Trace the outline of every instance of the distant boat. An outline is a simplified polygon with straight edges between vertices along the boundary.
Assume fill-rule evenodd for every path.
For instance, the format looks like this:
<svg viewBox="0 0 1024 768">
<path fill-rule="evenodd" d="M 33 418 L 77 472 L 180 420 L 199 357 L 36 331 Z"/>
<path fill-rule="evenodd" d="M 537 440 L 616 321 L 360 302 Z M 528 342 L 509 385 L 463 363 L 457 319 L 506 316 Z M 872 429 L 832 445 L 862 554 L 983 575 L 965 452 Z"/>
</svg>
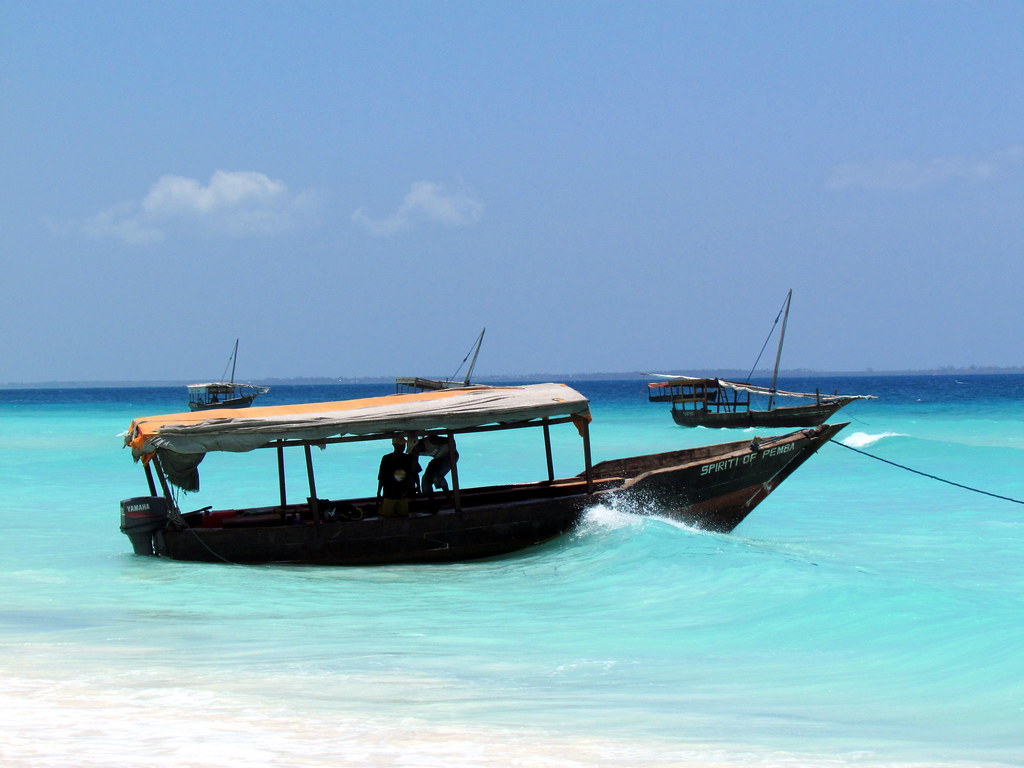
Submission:
<svg viewBox="0 0 1024 768">
<path fill-rule="evenodd" d="M 236 339 L 233 351 L 228 361 L 231 371 L 230 380 L 187 385 L 190 411 L 226 408 L 242 408 L 249 407 L 258 395 L 269 393 L 270 387 L 239 383 L 234 381 L 239 339 Z"/>
<path fill-rule="evenodd" d="M 471 380 L 486 330 L 484 327 L 452 378 L 440 380 L 418 377 L 395 377 L 396 393 L 404 393 L 416 391 L 433 391 L 445 389 L 465 388 L 472 386 Z M 461 368 L 471 357 L 471 360 L 464 379 L 460 381 L 456 379 Z"/>
<path fill-rule="evenodd" d="M 778 390 L 776 386 L 792 294 L 790 289 L 779 316 L 783 318 L 772 379 L 770 387 L 763 387 L 744 382 L 737 382 L 720 379 L 663 374 L 649 374 L 666 380 L 648 384 L 648 394 L 650 402 L 668 402 L 672 404 L 672 417 L 676 424 L 687 427 L 739 428 L 760 427 L 812 427 L 820 425 L 850 402 L 860 399 L 874 399 L 873 395 L 823 395 L 819 392 L 801 393 Z M 814 402 L 788 406 L 776 406 L 776 398 L 788 398 L 810 400 Z M 766 406 L 758 408 L 758 404 L 766 400 Z M 759 399 L 751 401 L 752 395 Z"/>
</svg>

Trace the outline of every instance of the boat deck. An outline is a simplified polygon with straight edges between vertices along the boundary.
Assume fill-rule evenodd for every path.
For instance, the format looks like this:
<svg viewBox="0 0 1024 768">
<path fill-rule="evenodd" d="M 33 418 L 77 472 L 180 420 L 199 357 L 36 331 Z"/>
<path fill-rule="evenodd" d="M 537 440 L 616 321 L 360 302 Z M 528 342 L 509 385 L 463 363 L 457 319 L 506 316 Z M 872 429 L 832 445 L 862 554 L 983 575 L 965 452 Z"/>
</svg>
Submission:
<svg viewBox="0 0 1024 768">
<path fill-rule="evenodd" d="M 314 524 L 316 520 L 312 504 L 308 501 L 304 503 L 240 509 L 203 509 L 183 514 L 182 518 L 190 528 L 235 528 Z M 534 501 L 543 498 L 559 498 L 588 494 L 587 481 L 580 476 L 552 481 L 514 485 L 478 487 L 459 491 L 460 505 L 464 510 Z M 318 499 L 317 504 L 321 517 L 328 522 L 352 521 L 379 517 L 377 500 L 374 496 L 354 499 Z M 410 516 L 422 516 L 454 511 L 452 494 L 437 492 L 432 500 L 420 495 L 410 502 Z M 624 480 L 620 477 L 605 475 L 592 484 L 592 493 L 620 486 Z"/>
</svg>

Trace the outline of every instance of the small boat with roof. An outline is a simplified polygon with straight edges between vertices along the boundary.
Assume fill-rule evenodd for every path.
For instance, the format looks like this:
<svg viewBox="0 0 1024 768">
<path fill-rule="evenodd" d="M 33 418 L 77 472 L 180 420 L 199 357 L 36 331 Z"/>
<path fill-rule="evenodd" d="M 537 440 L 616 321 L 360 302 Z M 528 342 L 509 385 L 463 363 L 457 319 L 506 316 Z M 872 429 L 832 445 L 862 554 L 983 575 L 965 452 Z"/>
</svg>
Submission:
<svg viewBox="0 0 1024 768">
<path fill-rule="evenodd" d="M 590 433 L 591 415 L 588 398 L 564 384 L 547 383 L 518 386 L 454 388 L 343 401 L 249 408 L 242 412 L 183 413 L 135 418 L 123 439 L 144 468 L 149 494 L 121 501 L 121 529 L 130 539 L 135 553 L 186 561 L 344 565 L 458 561 L 506 554 L 550 540 L 572 529 L 590 505 L 614 502 L 645 513 L 665 515 L 712 531 L 730 532 L 787 477 L 845 425 L 831 425 L 770 437 L 593 463 Z M 398 453 L 407 444 L 427 438 L 448 442 L 454 457 L 454 439 L 471 441 L 502 430 L 529 430 L 541 436 L 537 479 L 496 485 L 472 485 L 461 481 L 477 467 L 463 466 L 479 453 L 464 450 L 451 467 L 451 487 L 438 498 L 415 493 L 402 514 L 388 517 L 379 497 L 331 498 L 318 489 L 312 449 L 350 450 L 367 441 L 389 441 Z M 199 465 L 208 453 L 223 452 L 239 456 L 254 451 L 276 454 L 277 498 L 264 506 L 242 508 L 229 506 L 182 511 L 181 495 L 199 488 Z M 576 475 L 555 477 L 552 432 L 555 427 L 576 432 L 580 440 L 582 470 Z M 288 488 L 285 456 L 298 454 L 304 462 L 306 484 L 299 494 Z"/>
<path fill-rule="evenodd" d="M 870 398 L 874 396 L 812 393 L 797 393 L 716 378 L 703 378 L 680 376 L 665 376 L 666 380 L 648 384 L 648 397 L 650 402 L 667 402 L 672 404 L 672 417 L 676 424 L 687 427 L 742 428 L 760 427 L 775 428 L 810 427 L 820 425 L 846 405 L 856 400 Z M 798 405 L 780 406 L 775 403 L 775 398 L 800 398 L 808 402 Z M 759 408 L 754 398 L 759 397 L 767 401 L 767 406 Z"/>
<path fill-rule="evenodd" d="M 187 385 L 190 410 L 194 411 L 227 408 L 235 409 L 249 407 L 257 397 L 268 392 L 271 387 L 235 382 L 235 370 L 239 340 L 237 338 L 233 350 L 220 381 Z M 226 382 L 228 365 L 231 369 L 230 378 Z"/>
<path fill-rule="evenodd" d="M 649 402 L 670 402 L 672 417 L 676 424 L 687 427 L 740 428 L 760 427 L 777 428 L 811 427 L 820 425 L 846 405 L 858 399 L 874 399 L 873 395 L 849 395 L 795 392 L 780 390 L 776 387 L 792 294 L 790 290 L 762 350 L 762 354 L 781 316 L 782 324 L 770 387 L 756 386 L 748 381 L 740 382 L 711 377 L 696 377 L 673 374 L 643 374 L 663 380 L 647 384 Z M 779 405 L 777 401 L 793 402 L 793 405 Z"/>
</svg>

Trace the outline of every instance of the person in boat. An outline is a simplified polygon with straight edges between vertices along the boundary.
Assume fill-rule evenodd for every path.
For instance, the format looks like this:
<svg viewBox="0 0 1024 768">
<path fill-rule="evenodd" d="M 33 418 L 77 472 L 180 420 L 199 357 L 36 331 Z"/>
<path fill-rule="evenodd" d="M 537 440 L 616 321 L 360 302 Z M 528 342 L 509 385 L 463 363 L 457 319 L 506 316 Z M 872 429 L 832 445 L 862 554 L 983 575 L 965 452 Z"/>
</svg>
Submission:
<svg viewBox="0 0 1024 768">
<path fill-rule="evenodd" d="M 378 505 L 381 516 L 390 517 L 409 515 L 410 501 L 419 490 L 419 475 L 421 468 L 415 455 L 405 452 L 406 439 L 398 434 L 392 438 L 393 451 L 382 457 L 378 474 L 378 486 L 377 493 Z"/>
<path fill-rule="evenodd" d="M 412 452 L 414 456 L 425 454 L 432 457 L 422 475 L 421 486 L 423 493 L 432 501 L 435 488 L 441 489 L 446 495 L 450 492 L 446 477 L 451 471 L 453 465 L 458 459 L 458 453 L 455 447 L 454 438 L 437 435 L 429 435 L 416 442 Z"/>
</svg>

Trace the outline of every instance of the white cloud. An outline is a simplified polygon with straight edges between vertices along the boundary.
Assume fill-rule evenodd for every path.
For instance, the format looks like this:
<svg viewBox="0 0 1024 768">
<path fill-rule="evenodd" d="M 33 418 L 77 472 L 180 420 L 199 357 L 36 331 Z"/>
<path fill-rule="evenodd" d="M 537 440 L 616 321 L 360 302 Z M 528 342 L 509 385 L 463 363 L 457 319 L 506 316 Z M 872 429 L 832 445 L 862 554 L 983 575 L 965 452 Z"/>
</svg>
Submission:
<svg viewBox="0 0 1024 768">
<path fill-rule="evenodd" d="M 390 216 L 383 218 L 372 218 L 363 207 L 353 213 L 352 220 L 372 234 L 379 236 L 388 236 L 408 228 L 421 221 L 437 223 L 453 227 L 466 226 L 479 220 L 483 205 L 462 189 L 447 195 L 443 185 L 426 181 L 413 182 L 398 209 Z"/>
<path fill-rule="evenodd" d="M 113 237 L 129 244 L 143 244 L 163 240 L 171 233 L 190 228 L 197 228 L 234 237 L 245 237 L 272 234 L 292 228 L 298 216 L 309 211 L 314 201 L 311 193 L 291 193 L 285 184 L 257 172 L 230 172 L 217 170 L 205 187 L 199 180 L 168 174 L 159 178 L 140 201 L 128 201 L 117 204 L 83 222 L 80 227 L 81 231 L 93 237 Z"/>
<path fill-rule="evenodd" d="M 81 226 L 81 230 L 87 235 L 98 238 L 113 237 L 131 245 L 138 245 L 161 241 L 165 237 L 161 230 L 144 222 L 137 214 L 138 206 L 131 202 L 126 202 L 114 206 L 87 220 Z"/>
<path fill-rule="evenodd" d="M 963 157 L 937 158 L 927 161 L 916 161 L 908 160 L 845 164 L 834 169 L 827 185 L 829 189 L 836 190 L 854 188 L 901 190 L 915 190 L 953 180 L 990 181 L 1024 164 L 1024 146 L 1013 146 L 984 158 L 967 158 Z"/>
</svg>

